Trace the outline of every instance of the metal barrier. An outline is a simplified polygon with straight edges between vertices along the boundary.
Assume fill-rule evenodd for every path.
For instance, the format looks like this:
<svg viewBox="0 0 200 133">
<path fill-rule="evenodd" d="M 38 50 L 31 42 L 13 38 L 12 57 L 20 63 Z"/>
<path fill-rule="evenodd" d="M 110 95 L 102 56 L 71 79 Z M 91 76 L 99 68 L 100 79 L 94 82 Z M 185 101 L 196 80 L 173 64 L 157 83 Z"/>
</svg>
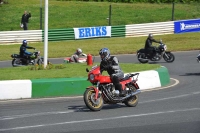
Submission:
<svg viewBox="0 0 200 133">
<path fill-rule="evenodd" d="M 170 34 L 174 34 L 174 21 L 170 21 L 168 22 L 164 22 L 152 23 L 138 24 L 126 25 L 126 37 L 131 37 L 146 36 L 150 33 L 154 34 L 155 35 Z"/>
<path fill-rule="evenodd" d="M 121 26 L 112 26 L 111 29 L 111 37 L 128 37 L 145 36 L 151 33 L 155 35 L 170 34 L 174 34 L 174 21 L 171 21 L 169 22 L 150 23 L 142 24 L 123 25 Z M 26 31 L 12 31 L 0 32 L 0 44 L 17 43 L 21 43 L 23 39 L 25 39 L 29 42 L 40 42 L 44 41 L 44 31 L 42 30 L 28 30 Z M 49 29 L 48 34 L 48 41 L 52 41 L 71 40 L 75 40 L 74 29 L 72 28 L 66 28 L 64 29 Z"/>
<path fill-rule="evenodd" d="M 0 44 L 18 43 L 19 43 L 23 42 L 21 41 L 25 39 L 29 42 L 41 42 L 42 40 L 42 30 L 27 30 L 25 31 L 10 31 L 0 32 Z"/>
<path fill-rule="evenodd" d="M 62 29 L 49 29 L 48 34 L 48 41 L 54 41 L 69 40 L 75 40 L 74 33 L 74 32 L 73 28 L 66 28 Z M 42 41 L 44 41 L 44 31 L 42 31 Z"/>
<path fill-rule="evenodd" d="M 125 25 L 121 25 L 123 26 L 111 26 L 111 37 L 125 37 L 126 29 L 125 30 Z"/>
</svg>

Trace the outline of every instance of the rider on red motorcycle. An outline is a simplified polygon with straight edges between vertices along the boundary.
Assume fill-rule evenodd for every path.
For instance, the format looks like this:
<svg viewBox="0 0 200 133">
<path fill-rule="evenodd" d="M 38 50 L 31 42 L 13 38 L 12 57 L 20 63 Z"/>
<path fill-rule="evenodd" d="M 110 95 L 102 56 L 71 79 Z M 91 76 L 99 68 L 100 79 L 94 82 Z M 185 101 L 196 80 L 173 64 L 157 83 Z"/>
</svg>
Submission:
<svg viewBox="0 0 200 133">
<path fill-rule="evenodd" d="M 110 56 L 110 50 L 107 48 L 102 48 L 99 52 L 99 54 L 101 58 L 102 62 L 101 60 L 100 67 L 100 72 L 102 73 L 104 70 L 107 71 L 110 76 L 112 81 L 114 85 L 116 90 L 119 90 L 121 96 L 124 96 L 126 92 L 124 91 L 126 90 L 122 91 L 122 86 L 119 81 L 121 79 L 124 77 L 124 74 L 119 65 L 119 63 L 117 57 L 113 56 Z"/>
</svg>

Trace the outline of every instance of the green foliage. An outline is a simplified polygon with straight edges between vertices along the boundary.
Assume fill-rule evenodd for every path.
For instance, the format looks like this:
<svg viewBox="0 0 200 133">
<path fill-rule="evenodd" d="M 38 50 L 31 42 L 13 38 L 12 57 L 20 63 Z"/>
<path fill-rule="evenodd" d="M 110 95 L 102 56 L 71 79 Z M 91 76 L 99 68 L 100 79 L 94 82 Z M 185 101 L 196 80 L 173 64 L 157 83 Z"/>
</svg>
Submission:
<svg viewBox="0 0 200 133">
<path fill-rule="evenodd" d="M 153 3 L 170 3 L 174 2 L 187 3 L 196 2 L 200 2 L 200 0 L 56 0 L 59 1 L 87 1 L 102 2 L 113 2 L 128 3 L 138 2 Z"/>
<path fill-rule="evenodd" d="M 30 66 L 29 65 L 28 70 L 45 70 L 58 69 L 62 69 L 66 68 L 66 66 L 62 64 L 56 65 L 51 64 L 53 63 L 49 63 L 46 67 L 45 69 L 44 66 L 45 65 L 41 65 L 35 64 L 34 66 Z"/>
</svg>

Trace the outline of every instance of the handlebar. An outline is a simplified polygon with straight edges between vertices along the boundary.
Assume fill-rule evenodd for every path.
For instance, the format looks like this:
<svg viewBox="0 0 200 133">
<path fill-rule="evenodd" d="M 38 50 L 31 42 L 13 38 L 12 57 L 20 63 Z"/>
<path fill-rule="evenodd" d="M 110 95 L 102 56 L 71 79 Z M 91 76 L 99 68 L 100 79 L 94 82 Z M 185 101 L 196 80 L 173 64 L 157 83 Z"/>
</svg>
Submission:
<svg viewBox="0 0 200 133">
<path fill-rule="evenodd" d="M 133 73 L 135 74 L 130 74 L 131 78 L 132 77 L 140 74 L 138 73 Z"/>
</svg>

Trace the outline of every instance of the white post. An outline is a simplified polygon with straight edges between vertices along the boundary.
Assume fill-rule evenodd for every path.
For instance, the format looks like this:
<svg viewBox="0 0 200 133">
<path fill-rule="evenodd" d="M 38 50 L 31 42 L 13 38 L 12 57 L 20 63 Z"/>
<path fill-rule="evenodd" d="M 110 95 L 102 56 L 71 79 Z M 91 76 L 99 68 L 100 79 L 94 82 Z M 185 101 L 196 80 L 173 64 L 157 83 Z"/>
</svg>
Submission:
<svg viewBox="0 0 200 133">
<path fill-rule="evenodd" d="M 45 0 L 45 18 L 44 33 L 44 68 L 46 68 L 47 64 L 48 50 L 48 0 Z"/>
</svg>

